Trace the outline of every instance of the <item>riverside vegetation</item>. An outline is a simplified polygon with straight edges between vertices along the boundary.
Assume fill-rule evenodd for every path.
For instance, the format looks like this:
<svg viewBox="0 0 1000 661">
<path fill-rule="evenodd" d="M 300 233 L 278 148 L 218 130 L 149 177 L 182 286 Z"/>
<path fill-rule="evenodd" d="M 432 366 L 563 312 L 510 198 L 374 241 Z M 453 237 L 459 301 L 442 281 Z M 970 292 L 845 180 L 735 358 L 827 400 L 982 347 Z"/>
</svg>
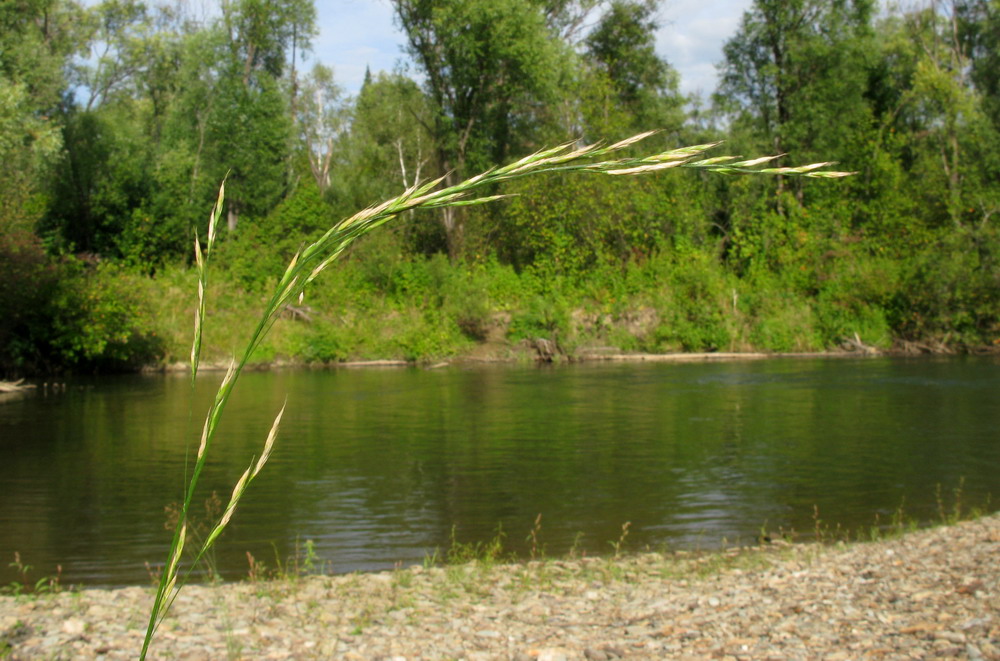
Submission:
<svg viewBox="0 0 1000 661">
<path fill-rule="evenodd" d="M 656 0 L 392 0 L 411 71 L 372 72 L 356 96 L 346 97 L 328 68 L 302 69 L 317 29 L 311 0 L 232 0 L 207 19 L 182 2 L 35 0 L 0 9 L 0 208 L 0 378 L 55 371 L 131 369 L 186 360 L 192 310 L 187 294 L 199 279 L 187 244 L 227 171 L 229 189 L 212 288 L 217 322 L 205 338 L 205 359 L 223 363 L 246 334 L 239 322 L 263 314 L 267 293 L 302 242 L 314 240 L 336 219 L 428 178 L 445 176 L 447 186 L 545 144 L 616 139 L 658 126 L 657 149 L 725 140 L 728 153 L 793 153 L 804 162 L 834 159 L 858 175 L 835 186 L 778 178 L 712 178 L 704 170 L 620 182 L 555 174 L 507 183 L 497 205 L 406 213 L 390 230 L 356 241 L 303 305 L 288 306 L 251 361 L 334 361 L 377 358 L 431 360 L 454 355 L 505 355 L 523 339 L 545 338 L 564 356 L 600 345 L 631 351 L 824 351 L 844 345 L 916 351 L 968 351 L 994 348 L 1000 336 L 1000 238 L 995 227 L 1000 195 L 998 0 L 966 0 L 880 9 L 875 1 L 755 0 L 723 50 L 718 87 L 709 99 L 681 95 L 677 72 L 655 50 Z"/>
<path fill-rule="evenodd" d="M 566 322 L 573 309 L 552 282 L 586 282 L 586 272 L 619 273 L 625 295 L 651 262 L 670 273 L 651 295 L 660 299 L 654 331 L 634 334 L 659 345 L 718 349 L 733 341 L 710 281 L 744 279 L 760 288 L 770 277 L 802 298 L 822 300 L 830 272 L 845 297 L 831 302 L 831 335 L 885 341 L 893 324 L 927 334 L 937 322 L 967 345 L 997 332 L 990 217 L 996 211 L 992 163 L 969 169 L 982 148 L 996 148 L 997 126 L 989 103 L 991 27 L 998 20 L 995 2 L 955 6 L 949 16 L 932 7 L 906 16 L 895 48 L 874 68 L 860 58 L 873 39 L 874 3 L 861 1 L 816 13 L 813 4 L 757 1 L 728 45 L 719 108 L 731 116 L 737 146 L 767 145 L 779 155 L 755 159 L 702 156 L 715 142 L 596 162 L 653 134 L 639 134 L 608 146 L 579 139 L 469 178 L 469 174 L 574 127 L 582 136 L 628 134 L 652 120 L 672 127 L 672 137 L 712 131 L 684 125 L 675 74 L 652 52 L 655 2 L 612 2 L 590 34 L 576 34 L 595 2 L 393 2 L 414 61 L 428 77 L 422 93 L 400 75 L 367 81 L 371 96 L 380 84 L 396 98 L 397 123 L 420 126 L 383 141 L 362 129 L 393 128 L 359 97 L 350 132 L 328 102 L 334 95 L 330 73 L 315 69 L 309 95 L 299 96 L 295 54 L 314 32 L 315 10 L 309 1 L 223 3 L 221 17 L 207 29 L 184 14 L 182 2 L 150 13 L 143 4 L 110 0 L 89 11 L 73 2 L 51 0 L 2 9 L 7 45 L 0 81 L 0 120 L 22 139 L 0 143 L 6 173 L 2 244 L 10 287 L 0 341 L 7 370 L 67 364 L 122 365 L 163 354 L 163 341 L 139 314 L 143 303 L 127 279 L 156 278 L 181 256 L 211 178 L 228 169 L 230 197 L 219 194 L 203 246 L 196 233 L 194 274 L 199 292 L 190 368 L 195 376 L 202 354 L 208 270 L 224 213 L 237 276 L 262 285 L 261 313 L 239 358 L 233 360 L 208 413 L 146 629 L 142 659 L 185 580 L 184 553 L 190 507 L 219 422 L 242 369 L 264 350 L 267 334 L 287 311 L 305 319 L 304 288 L 364 234 L 397 216 L 411 220 L 400 239 L 409 250 L 368 245 L 377 255 L 357 262 L 377 268 L 382 253 L 408 254 L 432 273 L 436 254 L 463 269 L 492 264 L 538 282 L 507 334 L 540 326 L 573 339 Z M 929 325 L 920 299 L 870 306 L 850 276 L 859 271 L 866 286 L 892 284 L 898 237 L 927 245 L 927 263 L 939 268 L 942 247 L 965 259 L 945 286 L 970 288 L 954 312 L 951 292 L 929 298 L 936 315 Z M 397 163 L 406 192 L 327 228 L 327 205 L 350 204 L 373 168 L 366 161 L 334 186 L 330 171 L 335 145 L 347 153 L 352 136 L 358 149 L 382 145 L 382 162 Z M 843 177 L 811 166 L 758 168 L 794 146 L 796 135 L 823 135 L 829 142 L 799 138 L 802 155 L 853 145 L 855 163 L 874 162 L 853 205 L 830 190 L 815 193 L 789 177 Z M 634 186 L 618 192 L 599 184 L 579 188 L 570 180 L 524 180 L 527 174 L 565 177 L 574 171 L 627 176 L 677 167 L 697 173 L 675 186 Z M 270 455 L 281 419 L 279 411 L 261 451 L 238 480 L 225 510 L 193 556 L 195 564 L 209 550 Z M 926 192 L 928 178 L 942 181 L 929 223 L 905 196 L 884 208 L 908 174 L 914 191 Z M 772 189 L 737 183 L 718 189 L 701 178 L 712 171 L 730 174 L 754 171 L 777 175 Z M 467 336 L 483 335 L 486 315 L 459 297 L 455 325 Z M 305 346 L 337 359 L 338 333 L 318 326 Z M 896 121 L 920 125 L 922 139 L 891 149 Z M 67 69 L 90 98 L 83 107 L 65 93 Z M 419 209 L 438 209 L 441 223 L 430 228 L 410 217 Z M 84 46 L 106 48 L 91 66 L 72 59 Z M 604 281 L 593 300 L 611 306 L 620 290 Z M 792 90 L 786 81 L 811 68 L 826 73 Z M 479 203 L 497 201 L 521 193 L 502 211 L 483 211 Z M 787 335 L 788 327 L 758 324 L 749 333 Z M 927 55 L 910 71 L 892 65 L 920 51 Z M 780 310 L 815 330 L 807 310 Z M 726 299 L 736 315 L 741 291 L 733 285 Z M 446 304 L 440 295 L 419 307 L 434 312 Z M 860 255 L 838 252 L 839 245 L 863 243 Z M 596 317 L 614 332 L 612 309 Z M 109 255 L 120 264 L 90 269 Z M 886 94 L 877 114 L 872 91 Z M 518 180 L 501 194 L 496 185 Z M 120 296 L 103 291 L 112 282 Z"/>
</svg>

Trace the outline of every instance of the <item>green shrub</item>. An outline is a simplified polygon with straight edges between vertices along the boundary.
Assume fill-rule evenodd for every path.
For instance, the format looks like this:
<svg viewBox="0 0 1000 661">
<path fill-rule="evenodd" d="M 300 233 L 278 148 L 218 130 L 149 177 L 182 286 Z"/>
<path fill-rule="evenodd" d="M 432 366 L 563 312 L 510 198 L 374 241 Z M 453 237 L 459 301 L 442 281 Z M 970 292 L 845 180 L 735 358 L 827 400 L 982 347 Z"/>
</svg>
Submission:
<svg viewBox="0 0 1000 661">
<path fill-rule="evenodd" d="M 332 212 L 312 179 L 307 178 L 265 218 L 242 217 L 236 231 L 231 234 L 224 232 L 217 247 L 223 268 L 243 287 L 256 291 L 264 290 L 277 281 L 291 257 L 308 242 L 315 240 L 329 223 Z"/>
<path fill-rule="evenodd" d="M 70 367 L 103 370 L 134 369 L 157 360 L 161 353 L 162 341 L 145 320 L 145 302 L 140 299 L 134 281 L 142 277 L 112 265 L 101 265 L 96 268 L 88 268 L 75 261 L 68 261 L 63 264 L 64 270 L 58 293 L 51 302 L 52 328 L 51 346 L 57 359 L 62 364 Z"/>
<path fill-rule="evenodd" d="M 162 341 L 146 320 L 145 310 L 135 282 L 144 277 L 112 265 L 89 266 L 74 258 L 52 259 L 45 255 L 37 239 L 30 235 L 7 234 L 0 236 L 0 281 L 5 282 L 0 297 L 0 306 L 5 312 L 0 321 L 0 371 L 11 374 L 66 369 L 109 370 L 131 369 L 156 360 L 161 355 Z"/>
<path fill-rule="evenodd" d="M 652 351 L 674 351 L 678 349 L 689 351 L 723 351 L 729 349 L 732 339 L 732 332 L 724 311 L 730 288 L 724 271 L 707 253 L 693 252 L 686 255 L 664 254 L 651 261 L 650 267 L 659 273 L 662 285 L 653 295 L 660 322 L 652 334 L 646 349 Z"/>
<path fill-rule="evenodd" d="M 391 342 L 394 356 L 410 361 L 419 361 L 435 359 L 454 354 L 457 346 L 464 344 L 458 336 L 457 328 L 447 323 L 438 310 L 427 310 L 421 315 L 410 315 L 419 319 L 417 323 L 406 323 L 392 335 Z"/>
<path fill-rule="evenodd" d="M 995 344 L 1000 337 L 1000 247 L 1000 233 L 984 225 L 980 230 L 951 232 L 924 249 L 903 267 L 900 285 L 886 305 L 891 325 L 896 334 L 910 340 L 930 340 L 967 347 Z"/>
<path fill-rule="evenodd" d="M 0 233 L 0 293 L 0 358 L 0 371 L 11 375 L 44 368 L 50 359 L 46 351 L 50 327 L 48 309 L 59 288 L 59 268 L 46 257 L 38 238 L 27 232 Z"/>
<path fill-rule="evenodd" d="M 862 254 L 845 253 L 839 259 L 837 265 L 827 273 L 821 289 L 814 300 L 818 329 L 826 348 L 837 347 L 845 339 L 851 339 L 857 336 L 864 344 L 887 349 L 892 343 L 892 330 L 886 311 L 889 302 L 899 286 L 898 264 L 891 261 Z"/>
<path fill-rule="evenodd" d="M 779 297 L 767 312 L 762 311 L 754 321 L 749 333 L 749 341 L 755 349 L 768 352 L 814 351 L 823 348 L 823 342 L 817 337 L 814 325 L 814 317 L 812 309 L 808 302 L 800 299 L 790 299 L 782 301 Z"/>
<path fill-rule="evenodd" d="M 550 339 L 558 344 L 570 339 L 571 323 L 571 311 L 566 301 L 560 296 L 547 297 L 535 296 L 527 301 L 526 305 L 513 312 L 507 336 L 512 341 L 518 341 L 524 339 L 532 340 L 538 338 Z"/>
<path fill-rule="evenodd" d="M 292 345 L 296 356 L 307 362 L 339 362 L 347 360 L 350 355 L 350 339 L 346 336 L 350 333 L 342 327 L 323 322 L 312 325 L 305 333 L 298 336 Z"/>
</svg>

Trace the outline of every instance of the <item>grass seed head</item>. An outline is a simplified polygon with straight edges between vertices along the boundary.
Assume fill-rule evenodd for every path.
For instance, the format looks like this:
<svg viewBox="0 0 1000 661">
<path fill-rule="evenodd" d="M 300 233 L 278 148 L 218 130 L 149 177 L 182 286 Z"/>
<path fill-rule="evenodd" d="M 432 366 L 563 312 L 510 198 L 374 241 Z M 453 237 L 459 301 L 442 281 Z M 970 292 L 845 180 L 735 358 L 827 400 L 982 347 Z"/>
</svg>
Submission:
<svg viewBox="0 0 1000 661">
<path fill-rule="evenodd" d="M 660 132 L 658 129 L 641 133 L 622 140 L 607 147 L 599 151 L 607 153 L 623 149 Z"/>
</svg>

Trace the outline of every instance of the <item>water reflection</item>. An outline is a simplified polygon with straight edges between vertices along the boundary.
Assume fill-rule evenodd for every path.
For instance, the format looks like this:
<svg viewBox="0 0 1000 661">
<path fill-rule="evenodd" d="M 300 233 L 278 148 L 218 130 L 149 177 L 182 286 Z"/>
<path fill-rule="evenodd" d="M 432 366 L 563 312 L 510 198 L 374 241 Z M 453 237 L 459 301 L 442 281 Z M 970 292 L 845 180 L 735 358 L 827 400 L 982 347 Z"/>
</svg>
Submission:
<svg viewBox="0 0 1000 661">
<path fill-rule="evenodd" d="M 630 547 L 711 547 L 724 540 L 753 539 L 762 527 L 812 531 L 815 507 L 826 522 L 851 528 L 872 523 L 876 514 L 887 517 L 902 504 L 914 516 L 928 518 L 936 511 L 934 484 L 952 489 L 965 477 L 965 500 L 981 502 L 999 486 L 1000 450 L 995 431 L 1000 420 L 1000 374 L 995 360 L 989 358 L 940 360 L 788 360 L 719 364 L 456 368 L 440 370 L 294 371 L 247 374 L 231 404 L 203 478 L 205 500 L 215 489 L 224 499 L 251 456 L 258 451 L 275 412 L 289 399 L 281 436 L 272 459 L 247 496 L 218 552 L 219 567 L 227 578 L 247 575 L 247 552 L 271 567 L 308 539 L 335 571 L 385 568 L 415 562 L 447 545 L 453 529 L 458 541 L 486 541 L 501 525 L 511 548 L 523 550 L 537 513 L 543 514 L 541 540 L 550 554 L 564 553 L 572 546 L 590 553 L 607 553 L 628 520 Z M 101 584 L 146 583 L 146 562 L 161 562 L 167 540 L 164 506 L 181 499 L 183 476 L 207 401 L 221 375 L 205 375 L 192 392 L 186 377 L 170 375 L 79 381 L 57 396 L 36 396 L 0 405 L 0 568 L 16 551 L 45 573 L 61 563 L 68 581 Z"/>
</svg>

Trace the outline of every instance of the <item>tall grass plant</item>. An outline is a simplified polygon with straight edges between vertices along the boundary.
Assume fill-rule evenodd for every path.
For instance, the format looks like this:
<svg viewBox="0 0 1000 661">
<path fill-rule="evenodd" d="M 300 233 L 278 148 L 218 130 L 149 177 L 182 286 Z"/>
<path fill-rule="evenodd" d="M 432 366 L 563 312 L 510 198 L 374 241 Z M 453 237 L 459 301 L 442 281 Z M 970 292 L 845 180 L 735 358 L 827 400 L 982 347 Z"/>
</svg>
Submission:
<svg viewBox="0 0 1000 661">
<path fill-rule="evenodd" d="M 244 368 L 263 345 L 268 334 L 290 304 L 303 304 L 306 288 L 356 240 L 408 211 L 485 204 L 505 198 L 500 194 L 477 196 L 478 191 L 493 189 L 497 184 L 547 172 L 570 172 L 600 174 L 613 177 L 646 174 L 674 168 L 686 168 L 728 174 L 761 173 L 826 178 L 845 177 L 848 173 L 825 170 L 826 162 L 793 168 L 761 168 L 775 157 L 741 160 L 732 156 L 705 157 L 705 152 L 717 144 L 698 145 L 637 157 L 619 157 L 622 152 L 655 132 L 646 132 L 610 145 L 598 144 L 580 147 L 570 143 L 537 152 L 505 166 L 497 167 L 452 186 L 441 187 L 444 177 L 410 187 L 398 196 L 340 221 L 292 257 L 271 293 L 241 353 L 231 361 L 207 414 L 169 550 L 152 605 L 140 657 L 145 660 L 156 632 L 197 562 L 210 550 L 229 523 L 244 493 L 266 464 L 273 448 L 285 407 L 278 411 L 259 455 L 251 458 L 245 471 L 237 481 L 222 514 L 193 555 L 195 560 L 185 569 L 181 562 L 189 536 L 189 518 L 197 487 L 225 408 Z M 192 382 L 196 378 L 203 351 L 203 329 L 206 316 L 210 261 L 216 244 L 218 225 L 224 208 L 225 188 L 224 183 L 209 219 L 206 243 L 194 237 L 198 299 L 190 358 Z"/>
</svg>

